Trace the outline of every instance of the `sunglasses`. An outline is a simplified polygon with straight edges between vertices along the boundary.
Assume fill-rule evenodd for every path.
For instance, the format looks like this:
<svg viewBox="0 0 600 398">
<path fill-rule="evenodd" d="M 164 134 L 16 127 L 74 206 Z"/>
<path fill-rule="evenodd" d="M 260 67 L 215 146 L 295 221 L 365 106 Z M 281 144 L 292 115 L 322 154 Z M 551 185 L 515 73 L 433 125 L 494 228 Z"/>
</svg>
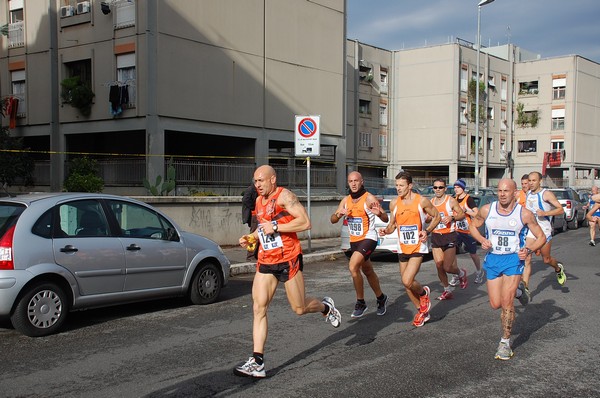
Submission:
<svg viewBox="0 0 600 398">
<path fill-rule="evenodd" d="M 431 188 L 436 189 L 444 189 L 447 187 L 443 186 L 434 186 Z"/>
</svg>

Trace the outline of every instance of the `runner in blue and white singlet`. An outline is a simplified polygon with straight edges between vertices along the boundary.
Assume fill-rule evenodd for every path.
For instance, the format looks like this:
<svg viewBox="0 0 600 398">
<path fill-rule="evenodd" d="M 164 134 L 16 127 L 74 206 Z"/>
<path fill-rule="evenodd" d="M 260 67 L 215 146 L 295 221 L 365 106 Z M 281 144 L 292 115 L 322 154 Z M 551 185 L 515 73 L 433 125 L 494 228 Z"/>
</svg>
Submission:
<svg viewBox="0 0 600 398">
<path fill-rule="evenodd" d="M 552 216 L 538 216 L 537 213 L 538 210 L 543 210 L 544 212 L 548 212 L 554 208 L 550 203 L 544 200 L 544 195 L 547 189 L 541 189 L 539 192 L 533 193 L 530 190 L 527 194 L 526 199 L 526 208 L 532 212 L 536 217 L 538 223 L 544 232 L 544 233 L 548 242 L 552 239 Z M 533 234 L 529 234 L 528 238 L 529 237 L 533 238 Z"/>
<path fill-rule="evenodd" d="M 482 206 L 477 214 L 472 219 L 469 229 L 474 239 L 481 243 L 481 249 L 488 251 L 483 266 L 487 275 L 487 288 L 490 305 L 493 309 L 501 309 L 501 319 L 503 330 L 503 334 L 495 355 L 495 359 L 508 360 L 514 355 L 510 345 L 511 332 L 515 317 L 514 300 L 524 267 L 524 259 L 534 251 L 540 249 L 546 242 L 544 234 L 531 211 L 524 208 L 516 202 L 516 183 L 510 179 L 502 179 L 498 185 L 498 201 Z M 482 236 L 477 228 L 485 224 L 486 238 Z M 525 238 L 529 229 L 536 239 L 531 241 Z"/>
</svg>

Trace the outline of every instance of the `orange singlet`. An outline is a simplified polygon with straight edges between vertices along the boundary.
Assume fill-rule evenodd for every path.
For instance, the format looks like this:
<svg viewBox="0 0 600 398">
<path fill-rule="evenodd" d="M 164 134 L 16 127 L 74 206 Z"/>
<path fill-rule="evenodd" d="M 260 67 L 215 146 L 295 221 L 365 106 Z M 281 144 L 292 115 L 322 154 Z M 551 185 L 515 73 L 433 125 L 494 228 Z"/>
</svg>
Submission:
<svg viewBox="0 0 600 398">
<path fill-rule="evenodd" d="M 278 232 L 271 235 L 264 234 L 260 227 L 258 231 L 260 246 L 258 253 L 258 261 L 257 266 L 261 264 L 278 264 L 288 262 L 294 260 L 302 253 L 300 242 L 295 232 Z M 287 224 L 295 218 L 277 204 L 277 200 L 284 188 L 278 186 L 274 195 L 263 204 L 264 197 L 258 196 L 255 209 L 258 223 L 262 223 L 270 221 L 277 221 L 278 224 Z"/>
<path fill-rule="evenodd" d="M 350 242 L 358 242 L 368 238 L 377 242 L 377 234 L 374 228 L 375 216 L 368 208 L 366 204 L 368 193 L 364 193 L 355 203 L 350 195 L 347 198 L 345 207 L 348 211 L 346 217 L 348 224 L 350 238 Z"/>
<path fill-rule="evenodd" d="M 518 203 L 524 207 L 526 206 L 526 204 L 527 192 L 525 192 L 522 190 L 521 189 L 518 193 L 517 202 Z"/>
<path fill-rule="evenodd" d="M 465 217 L 463 220 L 455 221 L 456 232 L 467 234 L 470 234 L 469 227 L 471 221 L 471 217 L 466 213 L 466 209 L 473 210 L 468 207 L 467 202 L 470 196 L 466 194 L 463 199 L 459 200 L 458 198 L 455 198 L 461 207 L 465 212 Z"/>
<path fill-rule="evenodd" d="M 398 197 L 394 213 L 399 239 L 398 238 L 400 252 L 407 255 L 418 253 L 428 253 L 427 244 L 419 240 L 419 232 L 423 230 L 423 226 L 425 222 L 425 214 L 420 204 L 421 199 L 421 195 L 412 192 L 413 198 L 412 203 L 405 205 L 402 199 Z"/>
<path fill-rule="evenodd" d="M 444 200 L 441 204 L 437 205 L 435 203 L 436 197 L 432 198 L 431 201 L 434 206 L 438 211 L 442 220 L 445 216 L 452 216 L 453 211 L 450 205 L 450 196 L 446 194 Z M 447 234 L 455 230 L 455 225 L 452 220 L 449 224 L 445 224 L 440 221 L 440 222 L 434 230 L 433 233 L 442 234 Z"/>
</svg>

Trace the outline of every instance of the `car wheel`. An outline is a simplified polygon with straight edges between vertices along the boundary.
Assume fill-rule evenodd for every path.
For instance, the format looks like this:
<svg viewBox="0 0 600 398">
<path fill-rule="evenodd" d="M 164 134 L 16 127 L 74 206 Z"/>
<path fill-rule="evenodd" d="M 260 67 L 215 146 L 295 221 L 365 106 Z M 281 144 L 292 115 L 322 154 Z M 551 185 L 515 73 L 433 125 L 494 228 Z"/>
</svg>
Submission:
<svg viewBox="0 0 600 398">
<path fill-rule="evenodd" d="M 568 222 L 568 229 L 578 229 L 577 213 L 575 213 L 572 220 Z"/>
<path fill-rule="evenodd" d="M 220 272 L 214 264 L 209 262 L 207 263 L 201 264 L 194 274 L 191 286 L 190 295 L 190 299 L 193 304 L 209 304 L 215 302 L 219 297 L 223 282 Z"/>
<path fill-rule="evenodd" d="M 27 336 L 32 337 L 37 337 L 49 335 L 57 332 L 63 325 L 67 316 L 69 306 L 65 292 L 57 284 L 50 282 L 41 282 L 30 287 L 20 298 L 11 317 L 11 321 L 15 329 Z"/>
<path fill-rule="evenodd" d="M 566 220 L 563 220 L 562 228 L 559 230 L 564 233 L 565 232 L 566 232 L 568 228 Z"/>
</svg>

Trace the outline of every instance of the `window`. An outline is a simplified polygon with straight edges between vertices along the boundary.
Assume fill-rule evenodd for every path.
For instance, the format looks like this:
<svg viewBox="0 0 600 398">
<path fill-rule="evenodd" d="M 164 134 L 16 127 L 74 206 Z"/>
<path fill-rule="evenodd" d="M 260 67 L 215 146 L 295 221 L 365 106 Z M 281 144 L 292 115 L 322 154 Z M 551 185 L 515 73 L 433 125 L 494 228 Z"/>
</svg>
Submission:
<svg viewBox="0 0 600 398">
<path fill-rule="evenodd" d="M 24 21 L 23 0 L 13 0 L 9 2 L 10 12 L 9 16 L 10 20 L 8 26 L 8 48 L 20 47 L 24 46 Z"/>
<path fill-rule="evenodd" d="M 487 119 L 490 120 L 494 120 L 494 108 L 492 107 L 488 107 L 487 114 Z"/>
<path fill-rule="evenodd" d="M 560 152 L 564 150 L 564 140 L 551 140 L 551 151 L 554 152 Z"/>
<path fill-rule="evenodd" d="M 110 229 L 101 206 L 96 200 L 83 200 L 66 203 L 59 206 L 58 210 L 60 222 L 60 232 L 65 236 L 91 237 L 106 236 L 110 235 Z"/>
<path fill-rule="evenodd" d="M 379 154 L 380 158 L 384 159 L 387 158 L 387 134 L 379 134 Z"/>
<path fill-rule="evenodd" d="M 476 71 L 472 71 L 472 80 L 476 80 L 477 78 L 477 73 Z M 479 77 L 480 82 L 483 78 L 483 74 L 480 73 L 479 76 Z"/>
<path fill-rule="evenodd" d="M 495 82 L 495 77 L 493 75 L 489 75 L 488 78 L 488 86 L 493 89 L 497 88 L 496 87 Z"/>
<path fill-rule="evenodd" d="M 467 106 L 466 102 L 461 102 L 460 109 L 460 124 L 462 125 L 466 125 L 468 121 L 467 118 Z"/>
<path fill-rule="evenodd" d="M 92 87 L 92 83 L 91 60 L 87 59 L 83 60 L 65 63 L 65 65 L 67 72 L 67 76 L 71 78 L 74 77 L 79 77 L 81 84 L 85 85 L 90 88 Z"/>
<path fill-rule="evenodd" d="M 506 101 L 507 99 L 507 79 L 504 77 L 502 77 L 501 86 L 501 99 L 502 101 Z"/>
<path fill-rule="evenodd" d="M 126 1 L 121 1 L 113 4 L 114 9 L 115 13 L 115 21 L 114 28 L 117 29 L 135 26 L 136 18 L 136 11 L 135 0 L 130 0 Z"/>
<path fill-rule="evenodd" d="M 135 107 L 136 99 L 136 76 L 135 53 L 129 53 L 127 54 L 117 55 L 116 63 L 117 67 L 117 79 L 122 85 L 127 87 L 128 99 L 127 107 Z"/>
<path fill-rule="evenodd" d="M 464 92 L 466 92 L 468 89 L 468 83 L 467 78 L 468 70 L 466 65 L 463 65 L 461 69 L 460 80 L 460 90 Z"/>
<path fill-rule="evenodd" d="M 506 142 L 503 140 L 501 140 L 500 145 L 500 149 L 499 153 L 500 157 L 500 160 L 506 160 Z"/>
<path fill-rule="evenodd" d="M 501 130 L 506 130 L 507 128 L 507 113 L 506 109 L 501 109 L 501 127 L 500 125 Z"/>
<path fill-rule="evenodd" d="M 552 109 L 552 130 L 564 130 L 565 118 L 565 109 L 563 108 L 559 108 L 557 109 Z"/>
<path fill-rule="evenodd" d="M 366 100 L 359 100 L 359 114 L 365 115 L 369 115 L 371 113 L 370 108 L 370 101 Z"/>
<path fill-rule="evenodd" d="M 535 140 L 521 140 L 523 141 L 518 141 L 518 152 L 521 153 L 526 153 L 537 152 L 537 141 Z"/>
<path fill-rule="evenodd" d="M 382 68 L 380 70 L 380 92 L 383 93 L 387 93 L 388 89 L 388 73 L 386 69 Z"/>
<path fill-rule="evenodd" d="M 532 81 L 528 82 L 523 82 L 519 83 L 519 95 L 537 95 L 539 91 L 538 88 L 538 81 Z"/>
<path fill-rule="evenodd" d="M 17 111 L 17 115 L 24 115 L 26 111 L 26 101 L 25 95 L 26 91 L 25 70 L 17 70 L 11 72 L 12 91 L 12 95 L 19 100 Z"/>
<path fill-rule="evenodd" d="M 566 77 L 562 76 L 553 76 L 553 99 L 556 100 L 563 99 L 565 98 L 566 90 Z"/>
<path fill-rule="evenodd" d="M 459 135 L 459 155 L 461 158 L 465 158 L 467 156 L 466 139 L 466 135 Z"/>
<path fill-rule="evenodd" d="M 124 236 L 129 237 L 165 240 L 178 241 L 179 238 L 174 227 L 170 222 L 160 215 L 142 206 L 136 204 L 112 200 L 107 203 L 115 215 L 121 231 Z"/>
<path fill-rule="evenodd" d="M 487 138 L 487 145 L 488 151 L 493 151 L 493 138 Z"/>
<path fill-rule="evenodd" d="M 388 124 L 388 114 L 387 105 L 383 104 L 380 104 L 380 125 L 385 126 L 389 125 Z"/>
<path fill-rule="evenodd" d="M 365 132 L 361 132 L 359 136 L 359 147 L 364 148 L 372 148 L 371 135 L 371 133 Z"/>
<path fill-rule="evenodd" d="M 473 154 L 475 153 L 475 136 L 471 136 L 471 148 L 470 153 Z M 479 137 L 479 153 L 482 154 L 482 143 L 483 141 L 481 137 Z"/>
</svg>

